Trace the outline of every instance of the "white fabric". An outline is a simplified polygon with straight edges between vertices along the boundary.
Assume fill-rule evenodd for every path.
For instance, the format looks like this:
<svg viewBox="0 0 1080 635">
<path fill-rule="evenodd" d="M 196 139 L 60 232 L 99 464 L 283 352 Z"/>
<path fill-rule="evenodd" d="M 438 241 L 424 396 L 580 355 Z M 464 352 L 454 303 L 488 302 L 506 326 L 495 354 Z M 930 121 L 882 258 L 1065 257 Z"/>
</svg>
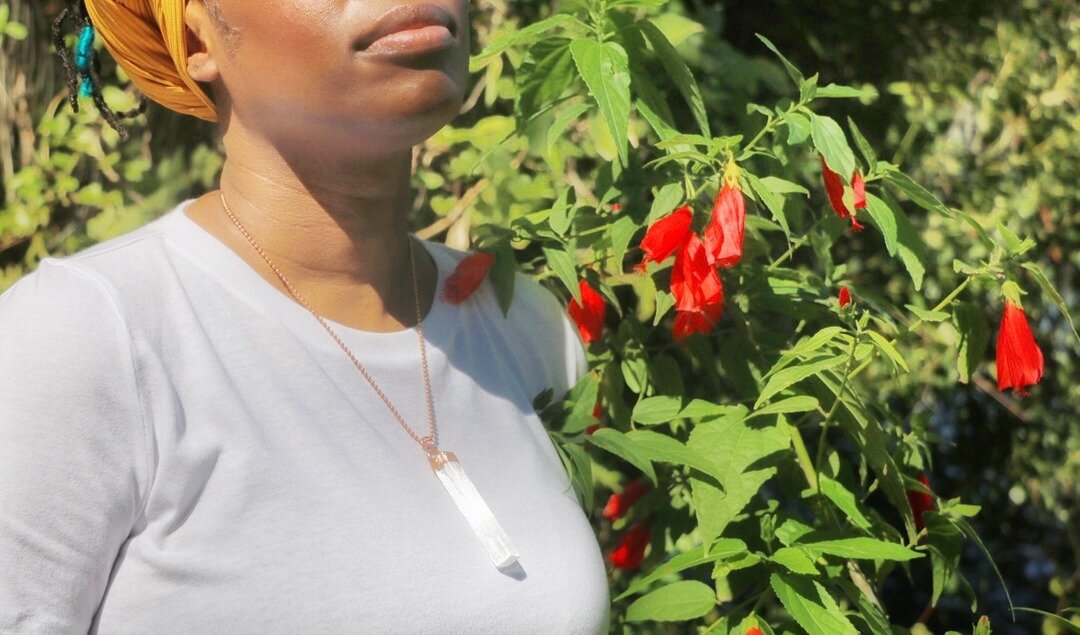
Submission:
<svg viewBox="0 0 1080 635">
<path fill-rule="evenodd" d="M 553 294 L 519 272 L 512 308 L 504 318 L 489 281 L 461 306 L 438 300 L 424 322 L 440 449 L 454 452 L 521 554 L 518 568 L 497 570 L 414 442 L 332 338 L 305 308 L 264 279 L 239 256 L 183 213 L 183 205 L 138 229 L 65 258 L 47 258 L 0 297 L 0 632 L 207 633 L 607 633 L 610 616 L 606 567 L 594 533 L 531 400 L 549 385 L 560 394 L 588 369 L 580 337 Z M 428 428 L 416 329 L 387 333 L 361 331 L 328 321 L 420 437 Z M 424 240 L 439 269 L 439 290 L 465 252 Z"/>
</svg>

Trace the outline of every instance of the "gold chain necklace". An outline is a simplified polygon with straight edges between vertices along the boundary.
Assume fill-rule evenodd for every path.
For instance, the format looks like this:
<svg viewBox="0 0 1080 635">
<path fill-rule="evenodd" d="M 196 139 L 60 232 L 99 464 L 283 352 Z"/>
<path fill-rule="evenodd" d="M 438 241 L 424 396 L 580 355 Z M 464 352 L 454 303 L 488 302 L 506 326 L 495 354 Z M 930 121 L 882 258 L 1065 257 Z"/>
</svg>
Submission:
<svg viewBox="0 0 1080 635">
<path fill-rule="evenodd" d="M 240 231 L 267 263 L 294 297 L 312 314 L 337 343 L 376 392 L 404 429 L 425 451 L 432 469 L 443 484 L 483 545 L 496 568 L 508 566 L 516 562 L 519 556 L 505 532 L 462 469 L 455 453 L 439 450 L 435 443 L 436 426 L 420 309 L 418 288 L 412 237 L 409 238 L 409 253 L 416 310 L 416 324 L 421 354 L 422 370 L 429 422 L 429 434 L 423 437 L 417 436 L 367 371 L 341 339 L 318 313 L 308 304 L 234 215 L 222 190 L 220 197 L 223 208 Z"/>
</svg>

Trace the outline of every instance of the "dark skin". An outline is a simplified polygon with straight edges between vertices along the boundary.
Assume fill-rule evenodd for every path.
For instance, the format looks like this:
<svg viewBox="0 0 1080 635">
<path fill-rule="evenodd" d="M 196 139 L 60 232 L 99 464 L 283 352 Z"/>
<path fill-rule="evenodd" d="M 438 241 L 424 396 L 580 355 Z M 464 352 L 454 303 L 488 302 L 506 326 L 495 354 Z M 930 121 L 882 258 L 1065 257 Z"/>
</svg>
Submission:
<svg viewBox="0 0 1080 635">
<path fill-rule="evenodd" d="M 234 215 L 317 314 L 347 326 L 371 332 L 399 331 L 416 324 L 416 309 L 410 273 L 407 217 L 412 205 L 411 177 L 413 149 L 451 121 L 459 111 L 466 95 L 469 43 L 468 0 L 428 0 L 448 10 L 455 17 L 457 40 L 453 46 L 413 58 L 379 59 L 356 50 L 356 41 L 388 8 L 407 3 L 402 0 L 212 0 L 189 0 L 184 18 L 192 36 L 188 70 L 197 81 L 212 84 L 226 158 L 219 191 L 208 192 L 186 209 L 187 215 L 233 250 L 269 282 L 291 297 L 285 286 L 227 215 L 219 198 L 222 190 Z M 426 315 L 435 300 L 437 273 L 434 263 L 417 241 L 413 240 L 421 315 Z"/>
</svg>

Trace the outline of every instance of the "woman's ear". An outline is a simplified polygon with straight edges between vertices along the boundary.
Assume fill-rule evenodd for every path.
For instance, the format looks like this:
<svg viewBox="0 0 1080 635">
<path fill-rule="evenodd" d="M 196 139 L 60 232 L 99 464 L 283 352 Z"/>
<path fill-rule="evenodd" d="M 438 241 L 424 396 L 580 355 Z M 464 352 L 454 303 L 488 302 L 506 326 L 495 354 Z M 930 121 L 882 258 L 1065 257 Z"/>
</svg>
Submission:
<svg viewBox="0 0 1080 635">
<path fill-rule="evenodd" d="M 220 71 L 213 52 L 214 25 L 203 2 L 196 0 L 187 3 L 185 9 L 185 23 L 187 28 L 188 48 L 188 54 L 187 66 L 189 75 L 196 81 L 204 83 L 212 83 L 220 78 Z"/>
</svg>

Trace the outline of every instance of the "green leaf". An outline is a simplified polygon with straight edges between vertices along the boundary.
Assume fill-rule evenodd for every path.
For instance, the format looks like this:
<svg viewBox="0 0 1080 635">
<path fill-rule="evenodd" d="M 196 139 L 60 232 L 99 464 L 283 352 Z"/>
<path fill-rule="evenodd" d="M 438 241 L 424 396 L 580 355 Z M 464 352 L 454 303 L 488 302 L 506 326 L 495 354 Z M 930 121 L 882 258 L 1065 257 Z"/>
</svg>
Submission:
<svg viewBox="0 0 1080 635">
<path fill-rule="evenodd" d="M 656 396 L 644 399 L 638 402 L 633 409 L 632 420 L 647 425 L 656 425 L 669 423 L 677 417 L 682 407 L 681 398 L 670 396 Z"/>
<path fill-rule="evenodd" d="M 797 145 L 802 143 L 810 137 L 812 130 L 810 120 L 805 116 L 796 112 L 787 112 L 781 115 L 782 119 L 788 127 L 788 136 L 787 143 L 790 145 Z"/>
<path fill-rule="evenodd" d="M 624 434 L 609 427 L 601 427 L 589 436 L 589 442 L 596 446 L 625 460 L 639 469 L 650 478 L 654 487 L 658 485 L 657 477 L 651 461 L 642 449 Z"/>
<path fill-rule="evenodd" d="M 1078 331 L 1065 300 L 1053 285 L 1039 266 L 1035 263 L 1027 262 L 1021 266 L 1031 273 L 1040 287 L 1051 299 L 1057 306 L 1069 325 L 1076 339 L 1080 342 L 1080 334 Z"/>
<path fill-rule="evenodd" d="M 761 183 L 773 192 L 781 195 L 794 194 L 800 194 L 809 198 L 809 191 L 805 188 L 795 183 L 773 176 L 767 176 L 760 179 Z"/>
<path fill-rule="evenodd" d="M 804 628 L 810 635 L 857 635 L 858 632 L 823 586 L 814 580 L 799 576 L 780 574 L 773 574 L 770 579 L 771 586 L 781 602 L 798 624 Z"/>
<path fill-rule="evenodd" d="M 508 241 L 500 240 L 489 248 L 494 252 L 495 258 L 489 276 L 495 290 L 497 299 L 504 316 L 508 314 L 512 301 L 518 275 L 518 265 L 513 250 Z"/>
<path fill-rule="evenodd" d="M 541 34 L 547 31 L 575 21 L 574 17 L 567 13 L 560 13 L 531 24 L 506 36 L 498 38 L 490 42 L 485 49 L 471 60 L 470 67 L 470 72 L 476 72 L 482 68 L 494 58 L 510 48 L 538 39 Z"/>
<path fill-rule="evenodd" d="M 572 217 L 570 213 L 571 209 L 569 198 L 573 188 L 564 188 L 562 192 L 551 209 L 549 220 L 549 225 L 554 232 L 560 235 L 564 235 L 566 231 L 570 228 Z"/>
<path fill-rule="evenodd" d="M 787 236 L 791 235 L 790 226 L 784 210 L 784 199 L 782 195 L 770 189 L 768 185 L 760 179 L 748 171 L 742 170 L 739 176 L 746 181 L 757 197 L 770 212 Z"/>
<path fill-rule="evenodd" d="M 555 448 L 561 450 L 560 456 L 566 455 L 570 461 L 563 460 L 573 487 L 578 494 L 584 510 L 587 515 L 591 516 L 594 510 L 595 494 L 591 465 L 591 460 L 582 446 L 572 443 L 556 443 Z"/>
<path fill-rule="evenodd" d="M 771 404 L 759 410 L 755 410 L 749 418 L 772 414 L 782 414 L 808 412 L 813 411 L 818 409 L 819 403 L 816 398 L 808 396 L 795 396 Z"/>
<path fill-rule="evenodd" d="M 651 460 L 688 466 L 714 478 L 719 482 L 724 476 L 711 456 L 698 450 L 686 446 L 670 436 L 649 430 L 636 429 L 627 433 L 626 437 L 635 443 L 642 454 Z"/>
<path fill-rule="evenodd" d="M 545 255 L 548 266 L 553 270 L 580 306 L 582 302 L 580 291 L 580 284 L 575 264 L 572 258 L 561 246 L 557 247 L 545 246 L 542 250 Z"/>
<path fill-rule="evenodd" d="M 869 214 L 872 221 L 881 231 L 887 251 L 890 256 L 896 256 L 898 248 L 898 228 L 894 212 L 884 201 L 870 193 L 866 193 L 867 205 L 866 210 Z"/>
<path fill-rule="evenodd" d="M 839 124 L 829 117 L 811 113 L 811 126 L 813 142 L 816 149 L 823 155 L 828 166 L 846 182 L 850 181 L 856 169 L 856 163 L 854 155 Z"/>
<path fill-rule="evenodd" d="M 925 557 L 924 553 L 914 551 L 900 544 L 867 537 L 856 537 L 843 539 L 819 541 L 799 544 L 810 552 L 828 554 L 846 558 L 859 559 L 905 561 Z"/>
<path fill-rule="evenodd" d="M 580 391 L 575 394 L 576 400 L 571 411 L 568 416 L 562 431 L 564 434 L 573 435 L 582 432 L 590 425 L 596 422 L 592 414 L 598 398 L 600 383 L 598 374 L 590 372 L 581 378 L 581 385 L 575 387 Z"/>
<path fill-rule="evenodd" d="M 900 208 L 868 192 L 866 196 L 867 200 L 867 208 L 884 233 L 885 229 L 882 224 L 877 222 L 878 215 L 891 217 L 891 222 L 895 224 L 896 232 L 896 252 L 909 274 L 917 291 L 921 289 L 926 270 L 924 263 L 926 256 L 926 245 L 910 221 Z M 888 235 L 886 235 L 886 244 L 888 245 Z"/>
<path fill-rule="evenodd" d="M 773 562 L 782 565 L 794 573 L 806 575 L 817 575 L 818 571 L 813 561 L 807 554 L 807 552 L 799 547 L 783 547 L 775 552 L 769 559 Z"/>
<path fill-rule="evenodd" d="M 820 358 L 815 358 L 809 361 L 786 368 L 771 376 L 758 398 L 754 407 L 758 408 L 772 397 L 796 383 L 821 372 L 838 366 L 847 361 L 848 355 L 839 355 L 834 357 Z"/>
<path fill-rule="evenodd" d="M 701 617 L 708 613 L 716 603 L 715 591 L 709 586 L 699 581 L 687 580 L 673 583 L 657 589 L 634 601 L 627 609 L 625 620 L 630 622 L 649 621 L 686 621 Z"/>
<path fill-rule="evenodd" d="M 555 144 L 566 135 L 566 131 L 571 122 L 575 121 L 592 108 L 592 103 L 581 103 L 572 105 L 561 111 L 552 124 L 548 131 L 546 143 L 546 151 L 550 153 Z"/>
<path fill-rule="evenodd" d="M 631 241 L 639 227 L 632 217 L 624 214 L 619 216 L 611 225 L 610 230 L 610 236 L 613 252 L 613 258 L 616 263 L 623 263 Z"/>
<path fill-rule="evenodd" d="M 911 304 L 906 304 L 905 307 L 924 322 L 933 323 L 939 323 L 948 320 L 950 316 L 948 313 L 941 311 L 926 310 Z"/>
<path fill-rule="evenodd" d="M 787 58 L 783 56 L 771 41 L 761 34 L 755 34 L 765 45 L 771 51 L 779 58 L 790 76 L 794 82 L 796 87 L 800 87 L 805 80 L 803 75 Z"/>
<path fill-rule="evenodd" d="M 730 538 L 718 538 L 710 547 L 706 553 L 706 545 L 700 545 L 673 557 L 658 566 L 647 575 L 633 582 L 626 590 L 611 601 L 617 602 L 646 588 L 653 583 L 672 574 L 689 568 L 716 561 L 731 558 L 748 553 L 747 546 L 741 540 Z"/>
<path fill-rule="evenodd" d="M 628 57 L 624 48 L 615 41 L 600 42 L 587 38 L 574 40 L 571 44 L 570 48 L 579 72 L 596 102 L 615 140 L 620 160 L 623 165 L 627 164 L 628 129 L 631 100 L 630 89 L 631 80 Z"/>
<path fill-rule="evenodd" d="M 688 104 L 695 119 L 702 133 L 707 136 L 711 136 L 708 118 L 704 102 L 697 83 L 682 57 L 660 29 L 649 20 L 643 20 L 637 23 L 639 28 L 652 45 L 665 69 Z"/>
<path fill-rule="evenodd" d="M 952 523 L 949 519 L 934 511 L 927 511 L 922 514 L 926 526 L 927 534 L 926 543 L 930 553 L 932 568 L 932 605 L 936 606 L 941 595 L 948 586 L 952 576 L 956 574 L 964 543 L 962 531 Z"/>
<path fill-rule="evenodd" d="M 917 205 L 928 211 L 936 213 L 951 219 L 954 215 L 937 197 L 899 170 L 892 169 L 885 172 L 886 180 L 903 192 Z"/>
<path fill-rule="evenodd" d="M 862 89 L 844 85 L 830 84 L 818 88 L 815 93 L 815 98 L 846 98 L 873 99 L 877 97 L 878 93 L 874 90 Z"/>
<path fill-rule="evenodd" d="M 690 476 L 692 499 L 698 518 L 699 530 L 703 540 L 709 541 L 718 536 L 752 499 L 764 483 L 776 473 L 777 468 L 764 462 L 765 457 L 784 452 L 789 446 L 790 440 L 785 426 L 771 424 L 766 420 L 746 421 L 746 408 L 741 406 L 723 416 L 698 423 L 691 432 L 687 446 L 714 458 L 717 464 L 719 480 L 724 489 L 718 489 L 712 483 Z"/>
<path fill-rule="evenodd" d="M 857 497 L 841 483 L 820 472 L 818 476 L 819 485 L 822 494 L 836 505 L 844 514 L 844 518 L 860 529 L 867 530 L 871 529 L 871 522 L 863 513 L 860 508 Z"/>
<path fill-rule="evenodd" d="M 1056 626 L 1072 633 L 1080 633 L 1080 626 L 1070 621 L 1059 615 L 1037 609 L 1025 607 L 1015 607 L 1015 610 L 1036 614 L 1041 616 Z"/>
<path fill-rule="evenodd" d="M 966 384 L 970 382 L 972 375 L 983 361 L 986 349 L 989 342 L 990 332 L 986 317 L 982 309 L 972 303 L 959 303 L 954 308 L 953 315 L 955 324 L 960 334 L 961 338 L 958 348 L 958 357 L 957 366 L 961 382 Z"/>
<path fill-rule="evenodd" d="M 876 154 L 871 145 L 863 135 L 853 120 L 849 116 L 848 121 L 850 131 L 858 149 L 863 156 L 867 163 L 868 169 L 872 171 L 878 162 Z"/>
<path fill-rule="evenodd" d="M 902 369 L 906 372 L 910 372 L 909 368 L 902 356 L 890 341 L 880 334 L 875 331 L 867 331 L 874 345 L 891 360 L 898 368 Z"/>
</svg>

